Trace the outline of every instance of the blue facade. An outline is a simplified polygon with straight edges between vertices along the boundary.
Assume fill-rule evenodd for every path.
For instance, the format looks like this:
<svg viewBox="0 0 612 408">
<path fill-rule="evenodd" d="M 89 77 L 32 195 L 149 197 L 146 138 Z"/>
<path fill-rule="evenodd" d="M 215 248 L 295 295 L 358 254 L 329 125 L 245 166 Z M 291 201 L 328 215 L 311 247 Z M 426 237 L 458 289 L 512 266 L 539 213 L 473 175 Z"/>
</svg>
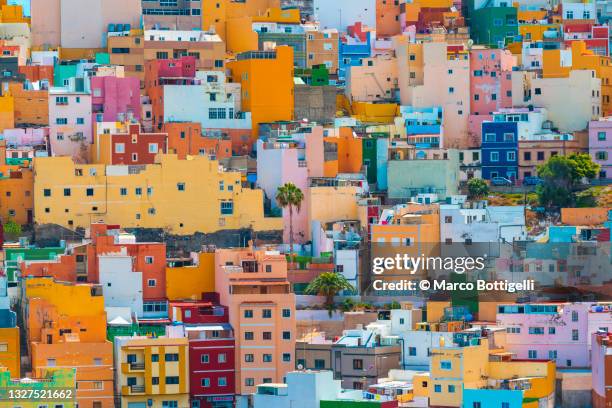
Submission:
<svg viewBox="0 0 612 408">
<path fill-rule="evenodd" d="M 523 408 L 523 391 L 519 390 L 489 389 L 470 389 L 464 388 L 463 393 L 463 397 L 462 408 L 472 408 L 476 407 L 485 408 Z"/>
<path fill-rule="evenodd" d="M 346 79 L 347 70 L 352 66 L 362 66 L 362 59 L 371 57 L 371 33 L 367 32 L 367 39 L 365 43 L 347 44 L 343 43 L 341 39 L 339 41 L 339 61 L 338 78 L 342 80 Z"/>
<path fill-rule="evenodd" d="M 516 122 L 482 122 L 482 174 L 483 178 L 489 180 L 495 177 L 504 177 L 510 180 L 516 180 L 518 168 L 518 128 Z"/>
</svg>

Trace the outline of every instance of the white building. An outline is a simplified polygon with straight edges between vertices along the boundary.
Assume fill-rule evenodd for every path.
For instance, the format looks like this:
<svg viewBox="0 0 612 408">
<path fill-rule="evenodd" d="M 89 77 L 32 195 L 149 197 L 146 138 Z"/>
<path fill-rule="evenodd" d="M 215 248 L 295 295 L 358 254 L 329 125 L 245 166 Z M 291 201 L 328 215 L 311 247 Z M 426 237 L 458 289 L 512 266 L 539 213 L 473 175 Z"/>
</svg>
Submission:
<svg viewBox="0 0 612 408">
<path fill-rule="evenodd" d="M 310 408 L 319 406 L 321 400 L 335 400 L 342 391 L 341 386 L 341 381 L 334 379 L 332 371 L 293 371 L 286 374 L 286 384 L 262 384 L 257 386 L 257 391 L 253 396 L 254 408 Z"/>
<path fill-rule="evenodd" d="M 123 247 L 121 253 L 103 254 L 98 256 L 99 280 L 103 288 L 104 302 L 105 308 L 114 307 L 129 307 L 132 313 L 140 318 L 143 317 L 143 291 L 142 272 L 136 272 L 132 271 L 132 257 L 128 255 L 126 249 Z"/>
</svg>

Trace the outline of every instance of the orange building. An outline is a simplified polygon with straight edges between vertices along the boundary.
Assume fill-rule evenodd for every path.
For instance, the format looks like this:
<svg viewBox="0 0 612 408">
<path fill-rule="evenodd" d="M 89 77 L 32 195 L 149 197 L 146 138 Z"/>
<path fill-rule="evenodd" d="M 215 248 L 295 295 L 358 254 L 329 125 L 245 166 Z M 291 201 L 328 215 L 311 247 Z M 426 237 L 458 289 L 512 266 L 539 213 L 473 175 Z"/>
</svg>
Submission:
<svg viewBox="0 0 612 408">
<path fill-rule="evenodd" d="M 2 309 L 0 312 L 0 367 L 4 367 L 10 372 L 11 378 L 20 378 L 20 338 L 19 327 L 16 326 L 16 313 L 8 309 Z"/>
<path fill-rule="evenodd" d="M 21 278 L 33 277 L 51 277 L 58 281 L 77 283 L 77 264 L 75 255 L 64 254 L 57 257 L 57 260 L 41 261 L 25 261 L 20 263 Z"/>
<path fill-rule="evenodd" d="M 308 69 L 316 65 L 325 65 L 327 68 L 330 74 L 336 74 L 338 69 L 338 58 L 339 36 L 337 29 L 328 29 L 330 30 L 314 31 L 307 32 L 306 48 L 307 56 L 306 60 Z"/>
<path fill-rule="evenodd" d="M 245 52 L 237 55 L 237 60 L 229 62 L 227 66 L 231 72 L 232 82 L 241 83 L 241 99 L 242 111 L 252 113 L 252 139 L 255 140 L 259 136 L 259 123 L 293 120 L 294 108 L 293 49 L 289 46 L 279 46 L 273 51 L 257 51 Z"/>
<path fill-rule="evenodd" d="M 236 392 L 238 399 L 245 398 L 254 391 L 257 384 L 269 382 L 274 383 L 282 382 L 287 372 L 293 370 L 295 366 L 294 356 L 296 331 L 295 314 L 295 296 L 291 291 L 291 285 L 287 278 L 287 262 L 285 256 L 275 251 L 245 249 L 218 249 L 215 256 L 215 287 L 220 296 L 220 303 L 228 306 L 230 323 L 235 329 L 236 369 Z"/>
<path fill-rule="evenodd" d="M 144 55 L 144 34 L 143 30 L 131 30 L 128 36 L 120 35 L 109 35 L 107 41 L 107 51 L 110 57 L 110 63 L 113 65 L 119 65 L 124 66 L 124 73 L 126 77 L 135 77 L 139 79 L 141 89 L 144 88 L 144 66 L 145 62 Z"/>
<path fill-rule="evenodd" d="M 77 392 L 76 397 L 79 407 L 92 408 L 114 408 L 113 393 L 113 363 L 112 344 L 106 340 L 106 316 L 101 286 L 86 284 L 75 284 L 55 281 L 51 278 L 34 278 L 30 277 L 23 282 L 25 286 L 23 308 L 26 331 L 31 358 L 32 370 L 35 376 L 41 376 L 43 371 L 49 368 L 66 366 L 76 368 L 77 376 Z"/>
<path fill-rule="evenodd" d="M 232 156 L 232 141 L 227 137 L 207 137 L 202 131 L 201 123 L 193 122 L 170 122 L 163 124 L 162 131 L 168 135 L 168 153 L 177 154 L 179 159 L 185 159 L 187 155 L 207 155 L 212 159 L 220 160 Z"/>
<path fill-rule="evenodd" d="M 43 80 L 47 80 L 49 83 L 53 83 L 54 71 L 54 66 L 34 65 L 25 65 L 23 66 L 19 66 L 19 73 L 24 75 L 26 79 L 30 82 L 35 82 Z"/>
<path fill-rule="evenodd" d="M 376 31 L 377 37 L 382 38 L 390 37 L 401 34 L 400 7 L 399 1 L 391 0 L 376 0 Z"/>
<path fill-rule="evenodd" d="M 589 208 L 561 208 L 561 221 L 563 224 L 577 226 L 595 226 L 602 225 L 604 222 L 609 221 L 610 208 L 598 207 L 593 207 Z"/>
<path fill-rule="evenodd" d="M 3 221 L 10 219 L 21 225 L 28 224 L 33 221 L 33 190 L 34 186 L 33 173 L 31 168 L 6 165 L 6 154 L 5 141 L 2 141 L 0 146 L 0 216 Z"/>
<path fill-rule="evenodd" d="M 362 157 L 362 140 L 354 133 L 352 128 L 348 127 L 343 127 L 335 129 L 326 129 L 330 133 L 335 133 L 335 135 L 331 135 L 324 138 L 324 152 L 328 152 L 324 156 L 324 177 L 335 177 L 340 173 L 359 173 L 363 164 Z"/>
<path fill-rule="evenodd" d="M 24 89 L 21 83 L 14 82 L 9 84 L 9 91 L 14 100 L 14 119 L 15 125 L 34 125 L 49 126 L 48 90 L 30 90 Z M 51 80 L 54 74 L 51 72 Z"/>
</svg>

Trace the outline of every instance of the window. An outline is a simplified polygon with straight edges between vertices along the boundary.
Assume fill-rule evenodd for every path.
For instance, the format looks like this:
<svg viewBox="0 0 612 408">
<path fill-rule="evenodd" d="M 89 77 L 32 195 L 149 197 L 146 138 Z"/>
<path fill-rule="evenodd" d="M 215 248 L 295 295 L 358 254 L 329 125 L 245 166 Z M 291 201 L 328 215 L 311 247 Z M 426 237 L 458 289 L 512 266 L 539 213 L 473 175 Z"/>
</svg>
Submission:
<svg viewBox="0 0 612 408">
<path fill-rule="evenodd" d="M 262 312 L 262 317 L 265 318 L 272 318 L 272 310 L 270 309 L 263 309 Z"/>
<path fill-rule="evenodd" d="M 442 391 L 442 386 L 440 384 L 436 384 L 435 386 L 434 384 L 434 392 L 439 393 Z"/>
<path fill-rule="evenodd" d="M 115 153 L 120 154 L 125 153 L 125 144 L 123 143 L 116 143 L 115 146 Z"/>
<path fill-rule="evenodd" d="M 210 385 L 210 379 L 208 378 L 202 378 L 201 381 L 201 386 L 204 387 L 209 387 Z"/>
<path fill-rule="evenodd" d="M 179 377 L 177 376 L 167 376 L 165 379 L 165 383 L 169 385 L 178 384 L 179 384 Z"/>
<path fill-rule="evenodd" d="M 254 362 L 254 354 L 245 354 L 245 362 Z"/>
<path fill-rule="evenodd" d="M 549 359 L 554 360 L 558 359 L 557 358 L 557 351 L 555 350 L 549 350 L 548 355 Z"/>
<path fill-rule="evenodd" d="M 551 326 L 551 327 L 548 328 L 548 334 L 553 334 L 553 336 L 556 332 L 556 328 Z"/>
<path fill-rule="evenodd" d="M 227 362 L 227 358 L 225 353 L 219 353 L 217 357 L 217 362 L 219 363 L 223 363 Z"/>
<path fill-rule="evenodd" d="M 452 368 L 452 364 L 450 361 L 444 360 L 440 362 L 440 369 L 445 370 L 451 370 Z"/>
<path fill-rule="evenodd" d="M 169 353 L 165 354 L 165 361 L 168 362 L 175 362 L 179 361 L 179 354 L 177 353 Z"/>
<path fill-rule="evenodd" d="M 177 183 L 177 190 L 180 191 L 185 191 L 185 183 Z"/>
<path fill-rule="evenodd" d="M 353 359 L 352 365 L 353 363 L 353 369 L 356 370 L 363 370 L 363 360 L 361 359 Z"/>
<path fill-rule="evenodd" d="M 510 152 L 507 152 L 507 161 L 515 161 L 516 159 L 516 152 L 512 151 L 508 151 Z"/>
<path fill-rule="evenodd" d="M 455 391 L 455 385 L 448 385 L 448 392 L 450 393 L 454 393 Z"/>
<path fill-rule="evenodd" d="M 79 125 L 83 125 L 84 123 L 84 118 L 80 118 L 80 117 L 76 119 L 76 124 Z"/>
<path fill-rule="evenodd" d="M 152 377 L 152 385 L 159 385 L 159 377 Z"/>
<path fill-rule="evenodd" d="M 283 309 L 282 312 L 282 316 L 283 318 L 287 318 L 291 317 L 291 310 L 289 309 Z"/>
<path fill-rule="evenodd" d="M 155 287 L 156 285 L 156 280 L 154 279 L 148 279 L 148 287 Z"/>
<path fill-rule="evenodd" d="M 272 333 L 268 331 L 264 332 L 263 331 L 262 336 L 263 340 L 271 340 L 272 338 Z"/>
<path fill-rule="evenodd" d="M 579 316 L 577 311 L 573 310 L 575 311 L 572 311 L 572 320 L 573 322 L 577 322 L 579 320 Z"/>
<path fill-rule="evenodd" d="M 56 105 L 68 105 L 68 97 L 64 96 L 60 96 L 62 97 L 56 97 L 55 99 Z"/>
<path fill-rule="evenodd" d="M 454 92 L 454 87 L 449 87 L 448 89 L 448 93 L 451 94 L 455 93 Z"/>
<path fill-rule="evenodd" d="M 122 196 L 126 196 L 127 194 L 127 188 L 120 188 L 120 195 Z"/>
<path fill-rule="evenodd" d="M 272 362 L 272 354 L 263 354 L 263 362 L 266 363 Z"/>
<path fill-rule="evenodd" d="M 495 142 L 496 140 L 496 135 L 493 133 L 486 133 L 485 136 L 485 142 Z"/>
<path fill-rule="evenodd" d="M 542 93 L 541 88 L 535 88 L 535 95 L 541 95 Z"/>
<path fill-rule="evenodd" d="M 508 402 L 502 402 L 501 404 L 501 408 L 510 408 L 510 403 Z"/>
<path fill-rule="evenodd" d="M 325 367 L 325 360 L 321 359 L 315 359 L 314 361 L 314 365 L 315 369 L 324 369 Z M 301 365 L 304 366 L 304 364 Z"/>
<path fill-rule="evenodd" d="M 598 132 L 597 136 L 599 141 L 605 141 L 606 139 L 606 132 L 604 131 L 600 132 Z"/>
<path fill-rule="evenodd" d="M 44 189 L 43 192 L 45 197 L 50 197 L 51 195 L 51 189 Z"/>
<path fill-rule="evenodd" d="M 59 125 L 67 125 L 68 121 L 67 118 L 56 118 L 56 124 Z"/>
<path fill-rule="evenodd" d="M 86 196 L 93 196 L 94 194 L 94 189 L 90 187 L 86 189 Z"/>
<path fill-rule="evenodd" d="M 168 401 L 162 401 L 162 408 L 178 408 L 178 402 L 175 400 L 172 400 Z"/>
<path fill-rule="evenodd" d="M 135 189 L 135 195 L 139 196 L 142 195 L 142 188 L 138 187 L 136 188 Z"/>
<path fill-rule="evenodd" d="M 248 310 L 244 310 L 244 318 L 253 318 L 253 310 L 247 309 Z"/>
<path fill-rule="evenodd" d="M 231 201 L 222 201 L 220 204 L 220 211 L 222 215 L 232 215 L 233 213 L 233 201 L 229 200 Z"/>
<path fill-rule="evenodd" d="M 247 340 L 253 340 L 254 338 L 254 333 L 252 332 L 245 332 L 244 335 L 244 339 Z"/>
<path fill-rule="evenodd" d="M 149 143 L 148 148 L 149 153 L 154 154 L 158 153 L 158 144 L 156 143 Z"/>
<path fill-rule="evenodd" d="M 544 327 L 529 327 L 529 334 L 539 335 L 543 335 L 544 333 Z"/>
<path fill-rule="evenodd" d="M 535 350 L 528 350 L 528 358 L 531 359 L 537 359 L 537 351 Z"/>
<path fill-rule="evenodd" d="M 491 152 L 490 155 L 490 159 L 492 162 L 496 162 L 499 161 L 499 152 Z"/>
<path fill-rule="evenodd" d="M 473 401 L 472 408 L 482 408 L 481 403 L 482 402 L 476 401 L 474 403 Z"/>
<path fill-rule="evenodd" d="M 408 350 L 408 355 L 411 356 L 415 356 L 417 355 L 417 351 L 416 347 L 409 347 Z"/>
<path fill-rule="evenodd" d="M 283 358 L 283 362 L 290 362 L 291 360 L 291 354 L 289 353 L 283 353 L 282 360 Z"/>
<path fill-rule="evenodd" d="M 537 153 L 537 160 L 540 161 L 544 160 L 544 152 L 540 152 L 542 151 L 538 152 Z"/>
<path fill-rule="evenodd" d="M 572 341 L 578 341 L 579 339 L 579 331 L 577 329 L 573 329 L 572 332 Z"/>
<path fill-rule="evenodd" d="M 531 152 L 524 152 L 524 160 L 526 161 L 530 161 L 531 159 Z"/>
<path fill-rule="evenodd" d="M 608 153 L 605 151 L 597 151 L 596 154 L 596 159 L 599 160 L 607 160 L 608 156 Z"/>
<path fill-rule="evenodd" d="M 219 377 L 217 382 L 218 384 L 218 386 L 227 386 L 227 381 L 226 377 Z"/>
<path fill-rule="evenodd" d="M 291 332 L 289 331 L 284 331 L 283 330 L 282 335 L 283 340 L 290 340 L 291 338 Z"/>
<path fill-rule="evenodd" d="M 64 196 L 71 196 L 71 189 L 69 188 L 64 188 Z"/>
<path fill-rule="evenodd" d="M 245 386 L 254 386 L 255 382 L 254 378 L 245 378 Z"/>
<path fill-rule="evenodd" d="M 514 140 L 514 133 L 504 133 L 504 142 L 513 142 Z"/>
<path fill-rule="evenodd" d="M 152 256 L 145 256 L 144 261 L 145 259 L 145 264 L 153 264 L 154 262 L 154 257 Z"/>
</svg>

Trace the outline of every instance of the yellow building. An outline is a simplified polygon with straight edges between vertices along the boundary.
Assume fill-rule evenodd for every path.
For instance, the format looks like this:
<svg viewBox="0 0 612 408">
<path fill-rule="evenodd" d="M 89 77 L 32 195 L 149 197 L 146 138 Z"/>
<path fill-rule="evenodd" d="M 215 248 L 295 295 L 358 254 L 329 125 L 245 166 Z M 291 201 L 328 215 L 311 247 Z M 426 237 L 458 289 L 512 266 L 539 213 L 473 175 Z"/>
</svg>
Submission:
<svg viewBox="0 0 612 408">
<path fill-rule="evenodd" d="M 7 0 L 0 0 L 0 23 L 25 23 L 30 24 L 31 19 L 25 16 L 23 12 L 23 6 L 19 5 L 11 5 L 7 4 Z"/>
<path fill-rule="evenodd" d="M 352 105 L 353 118 L 354 116 L 358 121 L 368 123 L 385 123 L 390 124 L 394 123 L 395 119 L 399 114 L 399 105 L 392 103 L 381 103 L 359 102 L 354 102 Z"/>
<path fill-rule="evenodd" d="M 116 387 L 120 394 L 121 402 L 121 408 L 127 408 L 130 404 L 148 406 L 152 408 L 161 408 L 164 400 L 166 407 L 169 401 L 175 401 L 170 405 L 181 408 L 189 406 L 189 370 L 188 339 L 159 337 L 155 338 L 139 337 L 115 337 L 115 344 L 117 380 Z"/>
<path fill-rule="evenodd" d="M 168 266 L 166 269 L 166 295 L 169 300 L 200 300 L 203 292 L 215 292 L 215 266 L 214 261 L 215 255 L 213 251 L 208 252 L 202 252 L 191 255 L 198 258 L 195 265 L 183 266 Z"/>
<path fill-rule="evenodd" d="M 11 129 L 15 127 L 14 112 L 15 109 L 14 104 L 14 99 L 12 95 L 6 93 L 0 97 L 0 133 L 6 129 Z"/>
<path fill-rule="evenodd" d="M 232 82 L 241 83 L 241 103 L 242 111 L 251 112 L 252 118 L 252 136 L 254 140 L 258 137 L 259 125 L 261 123 L 292 120 L 294 112 L 293 48 L 289 46 L 280 46 L 272 51 L 252 51 L 239 54 L 236 61 L 231 61 L 227 65 L 231 72 Z"/>
<path fill-rule="evenodd" d="M 571 65 L 566 64 L 562 64 L 562 50 L 543 50 L 542 76 L 545 78 L 569 77 L 571 70 L 594 70 L 597 78 L 601 79 L 601 116 L 606 116 L 612 114 L 612 58 L 598 55 L 592 51 L 587 49 L 585 41 L 572 41 L 571 46 Z"/>
<path fill-rule="evenodd" d="M 174 234 L 184 235 L 199 232 L 212 232 L 224 229 L 253 228 L 258 231 L 282 230 L 282 218 L 264 218 L 262 190 L 242 187 L 240 172 L 226 172 L 219 165 L 218 161 L 210 160 L 205 156 L 189 156 L 184 160 L 179 160 L 176 155 L 159 155 L 155 164 L 140 166 L 77 165 L 68 157 L 34 158 L 34 207 L 35 221 L 39 224 L 56 224 L 72 228 L 87 228 L 93 222 L 108 222 L 126 227 L 163 228 Z"/>
</svg>

